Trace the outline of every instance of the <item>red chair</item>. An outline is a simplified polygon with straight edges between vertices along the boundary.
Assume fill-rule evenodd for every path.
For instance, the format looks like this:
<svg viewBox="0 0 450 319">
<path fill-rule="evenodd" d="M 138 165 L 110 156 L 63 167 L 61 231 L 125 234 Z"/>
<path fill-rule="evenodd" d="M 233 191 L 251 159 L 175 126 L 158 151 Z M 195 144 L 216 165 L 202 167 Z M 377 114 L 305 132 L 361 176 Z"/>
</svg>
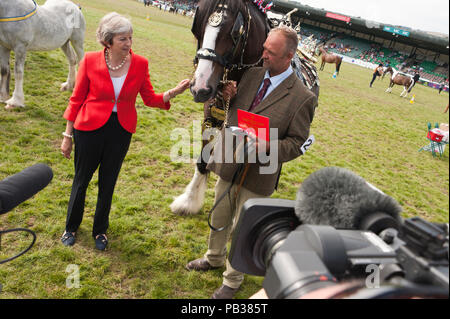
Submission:
<svg viewBox="0 0 450 319">
<path fill-rule="evenodd" d="M 423 150 L 427 151 L 431 151 L 433 156 L 436 157 L 437 153 L 439 153 L 440 157 L 442 157 L 444 152 L 444 145 L 448 143 L 442 141 L 442 140 L 444 136 L 438 132 L 432 130 L 431 127 L 431 123 L 428 123 L 427 139 L 428 139 L 430 143 L 419 149 L 419 152 Z M 435 128 L 439 128 L 438 122 L 437 124 L 436 122 L 435 127 Z"/>
</svg>

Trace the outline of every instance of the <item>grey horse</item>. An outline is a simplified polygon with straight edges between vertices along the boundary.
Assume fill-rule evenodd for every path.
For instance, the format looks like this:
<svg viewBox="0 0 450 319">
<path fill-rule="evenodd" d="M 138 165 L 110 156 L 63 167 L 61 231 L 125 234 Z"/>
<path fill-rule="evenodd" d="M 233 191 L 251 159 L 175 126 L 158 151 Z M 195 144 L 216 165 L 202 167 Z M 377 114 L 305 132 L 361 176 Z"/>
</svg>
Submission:
<svg viewBox="0 0 450 319">
<path fill-rule="evenodd" d="M 79 7 L 69 0 L 48 0 L 41 7 L 32 0 L 0 0 L 0 102 L 6 103 L 6 109 L 25 106 L 23 90 L 23 81 L 24 65 L 27 51 L 47 51 L 61 48 L 69 60 L 69 73 L 66 82 L 61 85 L 61 90 L 72 90 L 75 84 L 77 63 L 85 56 L 83 48 L 86 23 Z M 10 54 L 13 50 L 15 54 L 15 87 L 13 96 L 9 99 L 10 65 Z"/>
</svg>

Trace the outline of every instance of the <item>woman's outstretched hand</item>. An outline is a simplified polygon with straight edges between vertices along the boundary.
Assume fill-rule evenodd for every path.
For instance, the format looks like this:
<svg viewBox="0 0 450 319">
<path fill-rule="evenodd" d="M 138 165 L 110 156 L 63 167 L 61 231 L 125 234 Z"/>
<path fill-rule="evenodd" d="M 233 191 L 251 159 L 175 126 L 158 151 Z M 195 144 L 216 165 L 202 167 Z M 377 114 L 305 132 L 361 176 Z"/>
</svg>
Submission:
<svg viewBox="0 0 450 319">
<path fill-rule="evenodd" d="M 176 87 L 171 90 L 172 91 L 171 96 L 172 98 L 182 93 L 188 88 L 190 84 L 190 80 L 189 79 L 185 79 L 181 81 Z"/>
</svg>

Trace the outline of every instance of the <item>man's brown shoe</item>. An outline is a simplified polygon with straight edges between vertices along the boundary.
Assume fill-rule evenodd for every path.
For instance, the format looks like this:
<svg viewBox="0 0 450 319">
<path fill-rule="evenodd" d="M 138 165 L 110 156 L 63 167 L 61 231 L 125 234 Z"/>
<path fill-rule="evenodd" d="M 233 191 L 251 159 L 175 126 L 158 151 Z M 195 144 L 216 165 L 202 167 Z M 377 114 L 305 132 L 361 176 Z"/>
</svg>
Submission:
<svg viewBox="0 0 450 319">
<path fill-rule="evenodd" d="M 211 266 L 207 260 L 203 257 L 192 261 L 188 263 L 185 267 L 187 270 L 192 271 L 190 270 L 201 271 L 206 271 L 221 268 L 219 267 L 215 267 Z"/>
<path fill-rule="evenodd" d="M 212 299 L 232 299 L 238 290 L 239 288 L 234 289 L 229 287 L 225 285 L 222 285 L 221 287 L 216 290 L 212 296 Z"/>
</svg>

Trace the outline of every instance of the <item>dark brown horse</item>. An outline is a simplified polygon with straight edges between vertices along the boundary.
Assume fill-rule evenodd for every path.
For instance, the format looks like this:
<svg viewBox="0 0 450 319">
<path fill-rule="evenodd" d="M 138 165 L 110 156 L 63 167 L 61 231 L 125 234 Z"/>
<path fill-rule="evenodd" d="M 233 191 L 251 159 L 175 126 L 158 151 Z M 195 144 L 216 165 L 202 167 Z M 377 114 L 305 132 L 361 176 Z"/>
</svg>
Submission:
<svg viewBox="0 0 450 319">
<path fill-rule="evenodd" d="M 194 64 L 196 68 L 190 89 L 195 101 L 204 103 L 204 120 L 202 130 L 209 128 L 222 129 L 226 115 L 227 103 L 221 96 L 221 89 L 224 82 L 232 80 L 238 83 L 245 71 L 249 68 L 260 64 L 263 51 L 263 45 L 270 29 L 267 17 L 251 0 L 201 0 L 196 11 L 192 28 L 192 32 L 197 40 L 198 46 Z M 197 214 L 202 207 L 209 173 L 206 168 L 207 159 L 205 159 L 202 153 L 196 167 L 194 177 L 181 195 L 176 198 L 170 207 L 173 212 L 179 214 Z M 309 74 L 313 74 L 314 80 L 309 83 L 308 87 L 318 95 L 319 89 L 314 66 L 312 66 L 313 71 L 306 67 L 295 74 L 304 80 L 310 79 Z M 210 141 L 203 140 L 203 148 Z M 297 62 L 301 62 L 298 57 Z"/>
<path fill-rule="evenodd" d="M 195 102 L 204 102 L 204 120 L 202 130 L 213 127 L 220 129 L 225 117 L 226 102 L 221 98 L 221 87 L 225 81 L 234 81 L 239 82 L 245 70 L 260 63 L 263 50 L 263 45 L 270 29 L 267 18 L 250 0 L 201 0 L 198 5 L 191 30 L 197 41 L 197 51 L 194 62 L 196 69 L 190 87 Z M 200 155 L 193 178 L 182 194 L 176 198 L 170 206 L 173 212 L 179 214 L 197 214 L 202 207 L 209 173 L 206 169 L 206 160 Z M 203 140 L 203 148 L 208 141 Z"/>
<path fill-rule="evenodd" d="M 250 1 L 240 0 L 201 0 L 196 11 L 192 28 L 192 32 L 197 40 L 198 44 L 198 49 L 196 57 L 197 63 L 195 74 L 191 84 L 191 92 L 196 102 L 205 102 L 216 96 L 219 83 L 223 77 L 225 70 L 229 70 L 228 79 L 239 81 L 246 67 L 258 63 L 262 54 L 262 46 L 269 31 L 269 27 L 265 15 L 254 5 Z"/>
<path fill-rule="evenodd" d="M 403 92 L 399 95 L 402 97 L 407 97 L 407 96 L 411 89 L 414 83 L 412 77 L 405 75 L 400 74 L 397 70 L 389 66 L 385 71 L 384 73 L 390 73 L 391 75 L 389 87 L 387 88 L 386 92 L 391 93 L 394 85 L 400 85 L 404 87 L 404 88 Z"/>
<path fill-rule="evenodd" d="M 322 60 L 320 70 L 322 71 L 324 68 L 326 63 L 335 64 L 336 66 L 336 77 L 339 73 L 340 69 L 343 58 L 339 56 L 332 53 L 328 53 L 323 46 L 319 47 L 319 57 L 320 55 Z"/>
</svg>

